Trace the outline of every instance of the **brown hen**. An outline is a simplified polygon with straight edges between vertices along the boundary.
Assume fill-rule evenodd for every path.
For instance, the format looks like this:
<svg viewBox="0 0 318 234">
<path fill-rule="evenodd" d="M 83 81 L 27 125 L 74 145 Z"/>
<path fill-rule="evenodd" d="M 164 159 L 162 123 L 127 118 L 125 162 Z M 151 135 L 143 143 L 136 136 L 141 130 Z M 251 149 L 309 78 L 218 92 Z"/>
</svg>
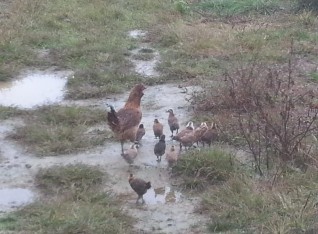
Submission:
<svg viewBox="0 0 318 234">
<path fill-rule="evenodd" d="M 107 116 L 109 128 L 115 133 L 116 137 L 121 143 L 121 147 L 122 155 L 124 152 L 123 146 L 126 140 L 131 140 L 129 141 L 134 142 L 136 135 L 142 116 L 141 108 L 140 105 L 142 96 L 144 95 L 143 90 L 145 90 L 145 86 L 142 84 L 138 84 L 133 87 L 127 100 L 125 106 L 116 112 L 113 106 L 109 105 L 111 109 Z"/>
</svg>

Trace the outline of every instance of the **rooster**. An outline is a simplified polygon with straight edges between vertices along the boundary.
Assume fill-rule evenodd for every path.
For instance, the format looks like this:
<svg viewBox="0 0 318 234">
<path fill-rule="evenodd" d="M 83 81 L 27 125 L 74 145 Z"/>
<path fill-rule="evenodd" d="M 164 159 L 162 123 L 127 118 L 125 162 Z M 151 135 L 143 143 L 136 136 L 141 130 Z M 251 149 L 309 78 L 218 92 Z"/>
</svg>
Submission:
<svg viewBox="0 0 318 234">
<path fill-rule="evenodd" d="M 130 173 L 130 177 L 128 179 L 129 183 L 133 190 L 137 193 L 138 197 L 136 203 L 137 205 L 140 198 L 141 200 L 142 198 L 142 203 L 144 203 L 143 195 L 147 192 L 147 190 L 151 188 L 151 182 L 147 182 L 139 178 L 135 178 L 132 173 L 131 175 Z"/>
<path fill-rule="evenodd" d="M 121 143 L 121 149 L 122 155 L 124 152 L 124 143 L 127 139 L 134 143 L 139 124 L 142 118 L 142 114 L 140 105 L 142 96 L 144 95 L 143 91 L 145 90 L 145 86 L 142 84 L 136 84 L 132 89 L 124 107 L 120 109 L 116 112 L 113 106 L 109 105 L 110 111 L 107 115 L 108 124 L 110 128 L 114 133 L 116 137 Z"/>
</svg>

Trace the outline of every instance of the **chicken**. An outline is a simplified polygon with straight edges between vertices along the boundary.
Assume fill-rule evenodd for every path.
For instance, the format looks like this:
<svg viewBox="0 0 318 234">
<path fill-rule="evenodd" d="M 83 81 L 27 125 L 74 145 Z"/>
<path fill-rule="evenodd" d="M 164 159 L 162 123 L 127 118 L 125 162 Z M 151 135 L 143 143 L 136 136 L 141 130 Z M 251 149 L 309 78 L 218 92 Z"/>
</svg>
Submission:
<svg viewBox="0 0 318 234">
<path fill-rule="evenodd" d="M 196 139 L 197 147 L 199 144 L 199 140 L 200 142 L 201 138 L 208 129 L 209 128 L 206 123 L 207 122 L 202 122 L 200 126 L 194 130 L 194 135 Z"/>
<path fill-rule="evenodd" d="M 136 144 L 139 146 L 140 145 L 140 141 L 145 134 L 145 129 L 143 124 L 140 124 L 136 134 L 135 143 Z"/>
<path fill-rule="evenodd" d="M 179 122 L 177 118 L 174 114 L 173 110 L 171 109 L 170 108 L 167 112 L 169 113 L 168 120 L 168 124 L 170 128 L 171 133 L 172 133 L 171 137 L 173 137 L 173 133 L 176 129 L 176 133 L 178 133 L 179 127 Z"/>
<path fill-rule="evenodd" d="M 130 148 L 124 151 L 124 154 L 123 152 L 122 156 L 129 165 L 130 163 L 130 165 L 134 163 L 134 159 L 137 157 L 138 153 L 138 151 L 135 145 L 136 144 L 132 144 Z"/>
<path fill-rule="evenodd" d="M 194 128 L 193 123 L 191 120 L 186 126 L 186 128 L 181 131 L 176 135 L 172 137 L 172 139 L 177 141 L 180 142 L 180 150 L 182 147 L 182 145 L 180 141 L 181 137 L 182 137 L 188 134 L 193 132 Z"/>
<path fill-rule="evenodd" d="M 210 147 L 212 142 L 218 140 L 218 134 L 217 127 L 215 123 L 212 123 L 210 128 L 201 136 L 200 140 L 202 143 L 204 147 L 206 142 L 209 146 Z"/>
<path fill-rule="evenodd" d="M 124 107 L 117 112 L 116 112 L 113 106 L 108 105 L 111 109 L 107 116 L 108 124 L 110 128 L 115 134 L 116 138 L 121 141 L 121 147 L 122 155 L 124 150 L 123 148 L 125 140 L 135 141 L 136 134 L 142 117 L 141 106 L 140 108 L 141 99 L 144 94 L 145 86 L 142 84 L 137 84 L 131 91 L 127 101 Z"/>
<path fill-rule="evenodd" d="M 161 160 L 162 155 L 166 154 L 165 153 L 166 145 L 165 140 L 165 136 L 164 134 L 160 136 L 159 142 L 156 143 L 154 149 L 154 153 L 157 157 L 157 161 L 160 162 Z"/>
<path fill-rule="evenodd" d="M 204 121 L 199 127 L 192 131 L 188 133 L 181 137 L 179 141 L 185 148 L 186 149 L 192 146 L 194 143 L 199 141 L 202 135 L 206 132 L 208 128 L 206 123 Z"/>
<path fill-rule="evenodd" d="M 147 182 L 141 179 L 137 178 L 134 177 L 133 174 L 130 174 L 130 177 L 128 179 L 130 185 L 133 190 L 137 193 L 138 197 L 136 201 L 136 204 L 138 204 L 138 202 L 141 198 L 142 199 L 142 203 L 146 203 L 145 202 L 143 198 L 143 196 L 147 191 L 147 190 L 151 188 L 151 181 Z"/>
<path fill-rule="evenodd" d="M 167 162 L 168 162 L 169 167 L 171 167 L 177 162 L 179 154 L 180 153 L 176 150 L 174 145 L 173 144 L 170 148 L 170 150 L 165 154 Z"/>
<path fill-rule="evenodd" d="M 162 134 L 163 136 L 163 125 L 157 120 L 159 119 L 155 119 L 154 122 L 153 127 L 153 131 L 156 139 L 158 137 L 159 139 Z"/>
</svg>

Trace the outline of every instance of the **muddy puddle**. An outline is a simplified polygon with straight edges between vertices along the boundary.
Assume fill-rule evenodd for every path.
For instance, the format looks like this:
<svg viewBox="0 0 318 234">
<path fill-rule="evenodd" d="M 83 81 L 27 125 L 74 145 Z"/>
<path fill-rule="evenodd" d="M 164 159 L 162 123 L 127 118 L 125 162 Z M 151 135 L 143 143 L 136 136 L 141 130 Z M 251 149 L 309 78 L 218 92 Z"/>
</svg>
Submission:
<svg viewBox="0 0 318 234">
<path fill-rule="evenodd" d="M 55 71 L 50 69 L 43 71 L 28 71 L 24 74 L 18 77 L 16 80 L 8 82 L 0 82 L 0 105 L 7 106 L 16 106 L 22 108 L 32 108 L 39 105 L 56 103 L 62 101 L 64 94 L 64 88 L 67 81 L 67 77 L 73 73 L 66 71 Z"/>
<path fill-rule="evenodd" d="M 4 188 L 0 189 L 0 213 L 6 212 L 23 205 L 26 205 L 34 201 L 35 195 L 31 190 L 23 188 Z"/>
<path fill-rule="evenodd" d="M 138 47 L 135 49 L 131 51 L 131 55 L 128 59 L 133 63 L 135 68 L 134 67 L 135 72 L 145 77 L 159 77 L 160 75 L 158 71 L 156 69 L 157 64 L 160 62 L 160 56 L 159 52 L 152 48 L 150 44 L 148 43 L 140 43 Z M 133 30 L 128 33 L 128 35 L 132 38 L 138 40 L 142 39 L 143 38 L 147 35 L 147 32 L 140 30 Z"/>
</svg>

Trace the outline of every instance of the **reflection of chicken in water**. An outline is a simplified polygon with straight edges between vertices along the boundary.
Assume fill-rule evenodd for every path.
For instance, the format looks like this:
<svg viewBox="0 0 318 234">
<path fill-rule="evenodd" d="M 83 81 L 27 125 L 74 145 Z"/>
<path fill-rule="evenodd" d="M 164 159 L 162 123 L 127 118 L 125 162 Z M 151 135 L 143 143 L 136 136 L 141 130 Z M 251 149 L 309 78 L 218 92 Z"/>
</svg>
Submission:
<svg viewBox="0 0 318 234">
<path fill-rule="evenodd" d="M 107 116 L 108 124 L 111 129 L 115 134 L 117 138 L 121 143 L 121 147 L 122 155 L 124 152 L 123 145 L 126 140 L 135 141 L 136 134 L 142 117 L 142 114 L 140 105 L 142 96 L 144 95 L 143 90 L 145 90 L 145 86 L 142 84 L 137 84 L 131 91 L 125 106 L 116 112 L 113 106 L 109 105 L 111 109 Z"/>
<path fill-rule="evenodd" d="M 162 202 L 162 203 L 175 202 L 177 201 L 177 197 L 175 191 L 171 190 L 171 188 L 169 187 L 160 187 L 162 188 L 158 188 L 154 189 L 155 195 L 156 200 Z"/>
<path fill-rule="evenodd" d="M 147 182 L 141 179 L 137 178 L 134 177 L 133 174 L 130 174 L 130 177 L 128 179 L 129 183 L 133 190 L 137 193 L 138 197 L 136 201 L 137 204 L 139 200 L 142 199 L 142 203 L 144 203 L 143 195 L 147 192 L 147 190 L 151 188 L 151 183 L 149 182 Z"/>
</svg>

